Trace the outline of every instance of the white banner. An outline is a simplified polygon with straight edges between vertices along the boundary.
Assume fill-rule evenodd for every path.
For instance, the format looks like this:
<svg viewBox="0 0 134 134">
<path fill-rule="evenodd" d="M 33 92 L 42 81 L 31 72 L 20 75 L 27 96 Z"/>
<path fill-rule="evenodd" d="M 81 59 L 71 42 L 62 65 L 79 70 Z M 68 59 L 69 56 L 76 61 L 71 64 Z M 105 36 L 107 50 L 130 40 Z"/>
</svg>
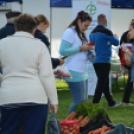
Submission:
<svg viewBox="0 0 134 134">
<path fill-rule="evenodd" d="M 98 15 L 101 14 L 105 14 L 107 17 L 108 24 L 108 28 L 110 28 L 111 24 L 111 0 L 73 0 L 73 19 L 75 19 L 77 15 L 78 12 L 82 10 L 89 13 L 90 15 L 91 17 L 92 15 L 92 20 L 93 20 L 91 24 L 86 32 L 87 39 L 89 39 L 89 35 L 94 28 L 98 25 L 97 20 Z M 94 95 L 95 90 L 97 82 L 97 79 L 94 68 L 92 64 L 89 64 L 88 68 L 89 76 L 89 90 L 88 94 L 90 95 Z M 111 89 L 111 79 L 110 81 L 110 91 Z"/>
<path fill-rule="evenodd" d="M 82 10 L 89 13 L 90 15 L 91 17 L 92 15 L 92 20 L 93 20 L 90 26 L 89 25 L 89 29 L 85 32 L 89 34 L 98 24 L 97 23 L 97 18 L 99 14 L 105 14 L 107 17 L 108 24 L 108 28 L 110 28 L 111 24 L 111 0 L 73 0 L 73 19 L 75 19 L 77 15 L 78 12 Z"/>
</svg>

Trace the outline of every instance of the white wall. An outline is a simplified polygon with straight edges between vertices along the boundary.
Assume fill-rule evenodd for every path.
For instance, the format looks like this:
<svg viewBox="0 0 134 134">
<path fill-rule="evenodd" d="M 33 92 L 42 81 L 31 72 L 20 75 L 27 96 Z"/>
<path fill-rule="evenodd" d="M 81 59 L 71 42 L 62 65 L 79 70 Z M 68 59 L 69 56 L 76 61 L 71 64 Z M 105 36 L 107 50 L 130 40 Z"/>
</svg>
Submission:
<svg viewBox="0 0 134 134">
<path fill-rule="evenodd" d="M 6 23 L 7 22 L 6 19 L 5 15 L 6 11 L 0 11 L 0 28 L 4 26 Z"/>
<path fill-rule="evenodd" d="M 29 13 L 35 16 L 35 15 L 40 14 L 44 14 L 50 22 L 50 0 L 23 0 L 23 13 Z M 50 38 L 50 28 L 49 29 L 48 27 L 47 32 L 46 34 L 48 38 Z"/>
<path fill-rule="evenodd" d="M 128 30 L 129 25 L 131 21 L 132 18 L 133 20 L 134 16 L 134 10 L 130 9 L 112 9 L 111 16 L 111 28 L 113 32 L 113 33 L 117 33 L 120 38 L 122 34 L 122 33 Z"/>
<path fill-rule="evenodd" d="M 11 3 L 7 3 L 5 9 L 3 8 L 5 7 L 1 8 L 0 9 L 0 28 L 4 26 L 5 26 L 6 22 L 7 23 L 5 14 L 7 13 L 5 12 L 8 12 L 12 10 L 15 11 L 20 11 L 21 13 L 21 4 L 20 6 L 19 2 L 13 2 Z"/>
<path fill-rule="evenodd" d="M 51 53 L 52 57 L 59 57 L 59 52 L 58 52 L 61 41 L 62 34 L 66 29 L 68 27 L 72 20 L 72 8 L 51 8 L 51 16 L 52 14 L 51 19 Z"/>
<path fill-rule="evenodd" d="M 21 4 L 18 2 L 12 2 L 11 5 L 13 11 L 18 11 L 22 12 L 21 9 Z"/>
</svg>

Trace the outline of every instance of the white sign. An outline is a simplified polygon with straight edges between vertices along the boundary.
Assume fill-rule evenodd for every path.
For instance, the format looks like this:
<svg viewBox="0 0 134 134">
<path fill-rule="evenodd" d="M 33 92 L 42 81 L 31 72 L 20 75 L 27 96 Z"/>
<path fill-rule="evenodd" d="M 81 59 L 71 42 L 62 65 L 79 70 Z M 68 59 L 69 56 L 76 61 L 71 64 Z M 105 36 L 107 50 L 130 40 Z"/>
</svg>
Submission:
<svg viewBox="0 0 134 134">
<path fill-rule="evenodd" d="M 88 72 L 89 80 L 88 78 L 89 86 L 88 95 L 93 96 L 95 92 L 95 90 L 97 83 L 97 79 L 96 74 L 94 68 L 92 64 L 89 64 L 88 67 Z"/>
<path fill-rule="evenodd" d="M 97 18 L 99 14 L 105 14 L 107 17 L 108 24 L 108 28 L 110 28 L 111 24 L 111 0 L 73 0 L 73 19 L 75 19 L 77 15 L 77 13 L 81 11 L 82 10 L 89 13 L 90 15 L 91 17 L 92 15 L 92 20 L 93 20 L 91 24 L 86 32 L 87 39 L 89 39 L 89 35 L 92 31 L 98 24 L 97 22 Z M 97 82 L 97 79 L 94 68 L 92 64 L 89 64 L 88 68 L 89 80 L 89 93 L 87 94 L 92 95 L 94 95 L 95 90 Z M 111 79 L 110 81 L 110 90 L 111 88 Z"/>
<path fill-rule="evenodd" d="M 73 19 L 76 18 L 78 12 L 82 10 L 89 13 L 90 15 L 91 17 L 92 15 L 92 20 L 93 20 L 90 26 L 89 25 L 89 29 L 85 32 L 89 33 L 98 25 L 97 22 L 97 18 L 99 14 L 105 14 L 107 17 L 108 24 L 108 28 L 110 28 L 111 24 L 111 0 L 73 0 Z"/>
</svg>

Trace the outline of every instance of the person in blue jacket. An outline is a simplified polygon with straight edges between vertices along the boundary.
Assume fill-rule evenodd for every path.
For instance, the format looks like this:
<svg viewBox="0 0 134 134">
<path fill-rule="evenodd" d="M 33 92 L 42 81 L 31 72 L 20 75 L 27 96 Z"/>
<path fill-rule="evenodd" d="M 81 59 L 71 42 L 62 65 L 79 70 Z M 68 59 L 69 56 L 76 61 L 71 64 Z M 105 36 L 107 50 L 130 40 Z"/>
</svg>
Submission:
<svg viewBox="0 0 134 134">
<path fill-rule="evenodd" d="M 50 24 L 46 17 L 42 14 L 38 14 L 38 16 L 37 14 L 35 18 L 38 22 L 38 25 L 36 31 L 35 29 L 35 33 L 34 37 L 39 39 L 46 45 L 50 52 L 50 44 L 48 39 L 44 33 L 45 33 L 47 28 L 48 28 Z M 51 58 L 53 68 L 57 67 L 58 65 L 62 65 L 64 62 L 64 60 L 56 58 Z"/>
<path fill-rule="evenodd" d="M 15 28 L 14 23 L 15 25 L 15 20 L 21 13 L 17 11 L 10 11 L 12 12 L 7 12 L 6 14 L 7 24 L 3 27 L 0 29 L 0 39 L 6 38 L 7 36 L 12 35 L 15 33 Z"/>
<path fill-rule="evenodd" d="M 110 67 L 111 59 L 112 49 L 112 45 L 118 46 L 119 44 L 119 40 L 117 37 L 117 35 L 114 36 L 112 32 L 108 29 L 106 28 L 107 26 L 107 19 L 105 15 L 104 14 L 100 14 L 98 17 L 98 24 L 96 27 L 89 36 L 90 43 L 91 42 L 95 42 L 95 51 L 96 55 L 94 63 L 94 68 L 98 79 L 97 83 L 93 100 L 93 103 L 99 103 L 103 92 L 108 102 L 109 109 L 110 108 L 116 107 L 122 104 L 120 103 L 122 102 L 115 102 L 110 94 L 109 89 L 109 79 Z"/>
</svg>

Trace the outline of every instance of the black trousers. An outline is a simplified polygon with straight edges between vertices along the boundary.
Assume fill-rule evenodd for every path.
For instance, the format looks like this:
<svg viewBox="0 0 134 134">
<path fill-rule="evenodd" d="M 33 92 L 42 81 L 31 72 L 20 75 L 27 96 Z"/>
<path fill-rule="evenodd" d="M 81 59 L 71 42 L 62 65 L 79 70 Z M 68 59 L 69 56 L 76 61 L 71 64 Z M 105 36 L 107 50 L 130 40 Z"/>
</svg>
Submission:
<svg viewBox="0 0 134 134">
<path fill-rule="evenodd" d="M 110 106 L 112 106 L 116 103 L 115 102 L 110 94 L 109 89 L 109 79 L 110 67 L 110 63 L 95 63 L 94 66 L 95 71 L 98 79 L 95 91 L 95 94 L 93 99 L 93 103 L 99 103 L 103 92 L 108 102 L 109 107 Z"/>
<path fill-rule="evenodd" d="M 126 103 L 130 103 L 130 101 L 129 101 L 133 88 L 133 82 L 131 82 L 131 68 L 129 67 L 125 67 L 127 68 L 129 72 L 129 76 L 127 82 L 127 83 L 124 94 L 123 98 L 123 102 Z"/>
</svg>

